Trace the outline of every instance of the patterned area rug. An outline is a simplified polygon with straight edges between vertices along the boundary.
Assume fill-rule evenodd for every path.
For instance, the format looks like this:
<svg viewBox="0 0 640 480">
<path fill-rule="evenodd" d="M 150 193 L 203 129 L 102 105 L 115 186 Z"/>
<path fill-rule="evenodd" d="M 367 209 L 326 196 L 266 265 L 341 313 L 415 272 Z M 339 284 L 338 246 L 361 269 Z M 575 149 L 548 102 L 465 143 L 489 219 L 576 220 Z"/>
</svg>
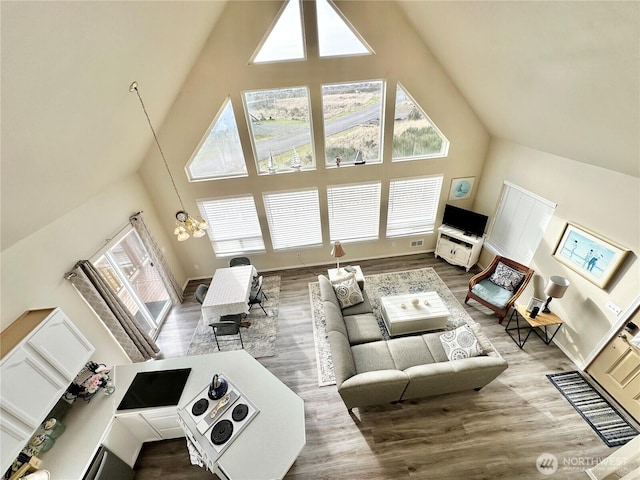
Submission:
<svg viewBox="0 0 640 480">
<path fill-rule="evenodd" d="M 424 268 L 422 269 L 365 276 L 365 287 L 373 307 L 373 311 L 384 337 L 389 339 L 380 311 L 380 297 L 400 294 L 433 291 L 437 292 L 451 314 L 446 328 L 455 328 L 465 323 L 472 324 L 476 323 L 467 313 L 433 268 Z M 309 283 L 309 289 L 319 382 L 319 386 L 335 385 L 335 379 L 329 344 L 325 328 L 325 321 L 318 282 Z"/>
<path fill-rule="evenodd" d="M 241 332 L 245 350 L 256 358 L 274 356 L 280 293 L 280 276 L 268 276 L 263 279 L 263 290 L 268 300 L 263 305 L 268 314 L 266 317 L 259 305 L 254 305 L 246 319 L 251 322 L 251 326 L 247 328 L 242 328 Z M 212 329 L 201 316 L 188 349 L 186 356 L 191 356 L 218 352 Z M 238 336 L 223 336 L 218 339 L 222 351 L 242 349 Z"/>
<path fill-rule="evenodd" d="M 577 371 L 572 371 L 546 375 L 552 383 L 609 447 L 619 446 L 625 444 L 640 433 L 625 419 L 621 416 L 613 406 Z"/>
</svg>

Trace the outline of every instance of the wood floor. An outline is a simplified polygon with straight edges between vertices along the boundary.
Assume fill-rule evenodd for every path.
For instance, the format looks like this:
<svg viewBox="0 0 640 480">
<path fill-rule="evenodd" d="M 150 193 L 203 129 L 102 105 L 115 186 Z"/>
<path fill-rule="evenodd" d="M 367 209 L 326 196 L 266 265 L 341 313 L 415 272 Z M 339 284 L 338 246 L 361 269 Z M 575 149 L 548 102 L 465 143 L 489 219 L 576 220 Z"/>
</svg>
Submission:
<svg viewBox="0 0 640 480">
<path fill-rule="evenodd" d="M 287 475 L 286 479 L 454 479 L 475 480 L 552 478 L 557 479 L 585 479 L 584 470 L 612 452 L 544 376 L 550 373 L 577 369 L 554 344 L 547 346 L 536 337 L 530 338 L 522 351 L 517 347 L 491 312 L 473 301 L 463 305 L 469 279 L 477 270 L 467 273 L 463 268 L 452 266 L 428 253 L 409 256 L 358 262 L 366 275 L 426 267 L 433 267 L 470 315 L 481 324 L 496 348 L 509 363 L 509 368 L 480 392 L 469 391 L 391 405 L 354 409 L 355 417 L 349 415 L 334 386 L 318 388 L 308 289 L 308 282 L 317 281 L 317 275 L 326 271 L 326 267 L 308 267 L 276 272 L 259 272 L 264 275 L 277 274 L 281 276 L 281 292 L 276 347 L 277 355 L 259 360 L 305 401 L 307 443 Z M 213 479 L 213 475 L 198 467 L 190 465 L 184 439 L 145 443 L 136 465 L 136 479 Z M 193 292 L 199 282 L 190 282 L 185 296 L 187 301 L 171 313 L 157 340 L 166 357 L 185 355 L 200 314 L 199 306 L 193 299 Z M 536 460 L 543 452 L 555 455 L 559 464 L 557 472 L 550 476 L 541 475 L 536 468 Z M 247 461 L 251 461 L 251 452 L 247 452 Z"/>
</svg>

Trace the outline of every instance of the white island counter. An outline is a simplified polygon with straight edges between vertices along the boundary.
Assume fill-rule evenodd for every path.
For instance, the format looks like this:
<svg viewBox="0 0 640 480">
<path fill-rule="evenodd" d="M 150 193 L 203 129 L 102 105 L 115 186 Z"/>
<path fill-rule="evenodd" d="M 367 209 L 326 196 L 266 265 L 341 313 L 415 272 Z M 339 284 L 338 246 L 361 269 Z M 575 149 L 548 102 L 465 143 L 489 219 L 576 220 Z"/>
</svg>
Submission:
<svg viewBox="0 0 640 480">
<path fill-rule="evenodd" d="M 249 479 L 253 480 L 283 478 L 306 443 L 303 400 L 244 350 L 239 350 L 199 356 L 174 358 L 117 366 L 113 369 L 116 391 L 111 397 L 94 398 L 89 404 L 74 406 L 67 420 L 67 432 L 43 458 L 43 467 L 49 470 L 55 479 L 80 479 L 100 444 L 104 444 L 133 467 L 143 442 L 184 436 L 178 426 L 178 406 L 119 411 L 115 410 L 137 373 L 185 368 L 192 368 L 179 403 L 179 407 L 184 407 L 209 385 L 214 374 L 222 372 L 260 411 L 217 459 L 216 464 L 229 479 Z M 202 440 L 203 435 L 193 431 L 196 440 Z"/>
</svg>

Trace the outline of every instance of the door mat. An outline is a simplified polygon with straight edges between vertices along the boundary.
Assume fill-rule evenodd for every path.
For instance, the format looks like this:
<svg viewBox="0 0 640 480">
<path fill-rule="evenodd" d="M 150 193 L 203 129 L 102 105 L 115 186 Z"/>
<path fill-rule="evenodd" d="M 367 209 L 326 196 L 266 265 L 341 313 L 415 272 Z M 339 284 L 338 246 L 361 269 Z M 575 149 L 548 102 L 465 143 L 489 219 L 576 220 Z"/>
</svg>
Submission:
<svg viewBox="0 0 640 480">
<path fill-rule="evenodd" d="M 577 371 L 572 371 L 546 375 L 551 382 L 609 447 L 622 446 L 639 434 L 638 430 L 633 426 Z"/>
</svg>

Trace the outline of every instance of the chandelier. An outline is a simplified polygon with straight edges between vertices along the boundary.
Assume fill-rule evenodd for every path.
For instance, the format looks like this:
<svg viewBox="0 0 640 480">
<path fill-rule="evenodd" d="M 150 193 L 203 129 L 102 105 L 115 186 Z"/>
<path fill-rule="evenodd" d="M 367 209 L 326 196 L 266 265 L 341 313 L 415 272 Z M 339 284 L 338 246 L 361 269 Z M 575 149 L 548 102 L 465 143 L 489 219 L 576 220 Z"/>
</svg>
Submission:
<svg viewBox="0 0 640 480">
<path fill-rule="evenodd" d="M 178 241 L 185 241 L 191 236 L 198 238 L 205 235 L 208 225 L 205 221 L 196 219 L 187 213 L 170 170 L 167 162 L 152 124 L 143 101 L 140 95 L 137 82 L 134 81 L 130 86 L 129 91 L 137 94 L 141 105 L 153 135 L 154 139 L 163 161 L 166 169 L 170 178 L 177 197 L 181 206 L 181 210 L 176 213 L 176 225 L 174 232 Z"/>
</svg>

